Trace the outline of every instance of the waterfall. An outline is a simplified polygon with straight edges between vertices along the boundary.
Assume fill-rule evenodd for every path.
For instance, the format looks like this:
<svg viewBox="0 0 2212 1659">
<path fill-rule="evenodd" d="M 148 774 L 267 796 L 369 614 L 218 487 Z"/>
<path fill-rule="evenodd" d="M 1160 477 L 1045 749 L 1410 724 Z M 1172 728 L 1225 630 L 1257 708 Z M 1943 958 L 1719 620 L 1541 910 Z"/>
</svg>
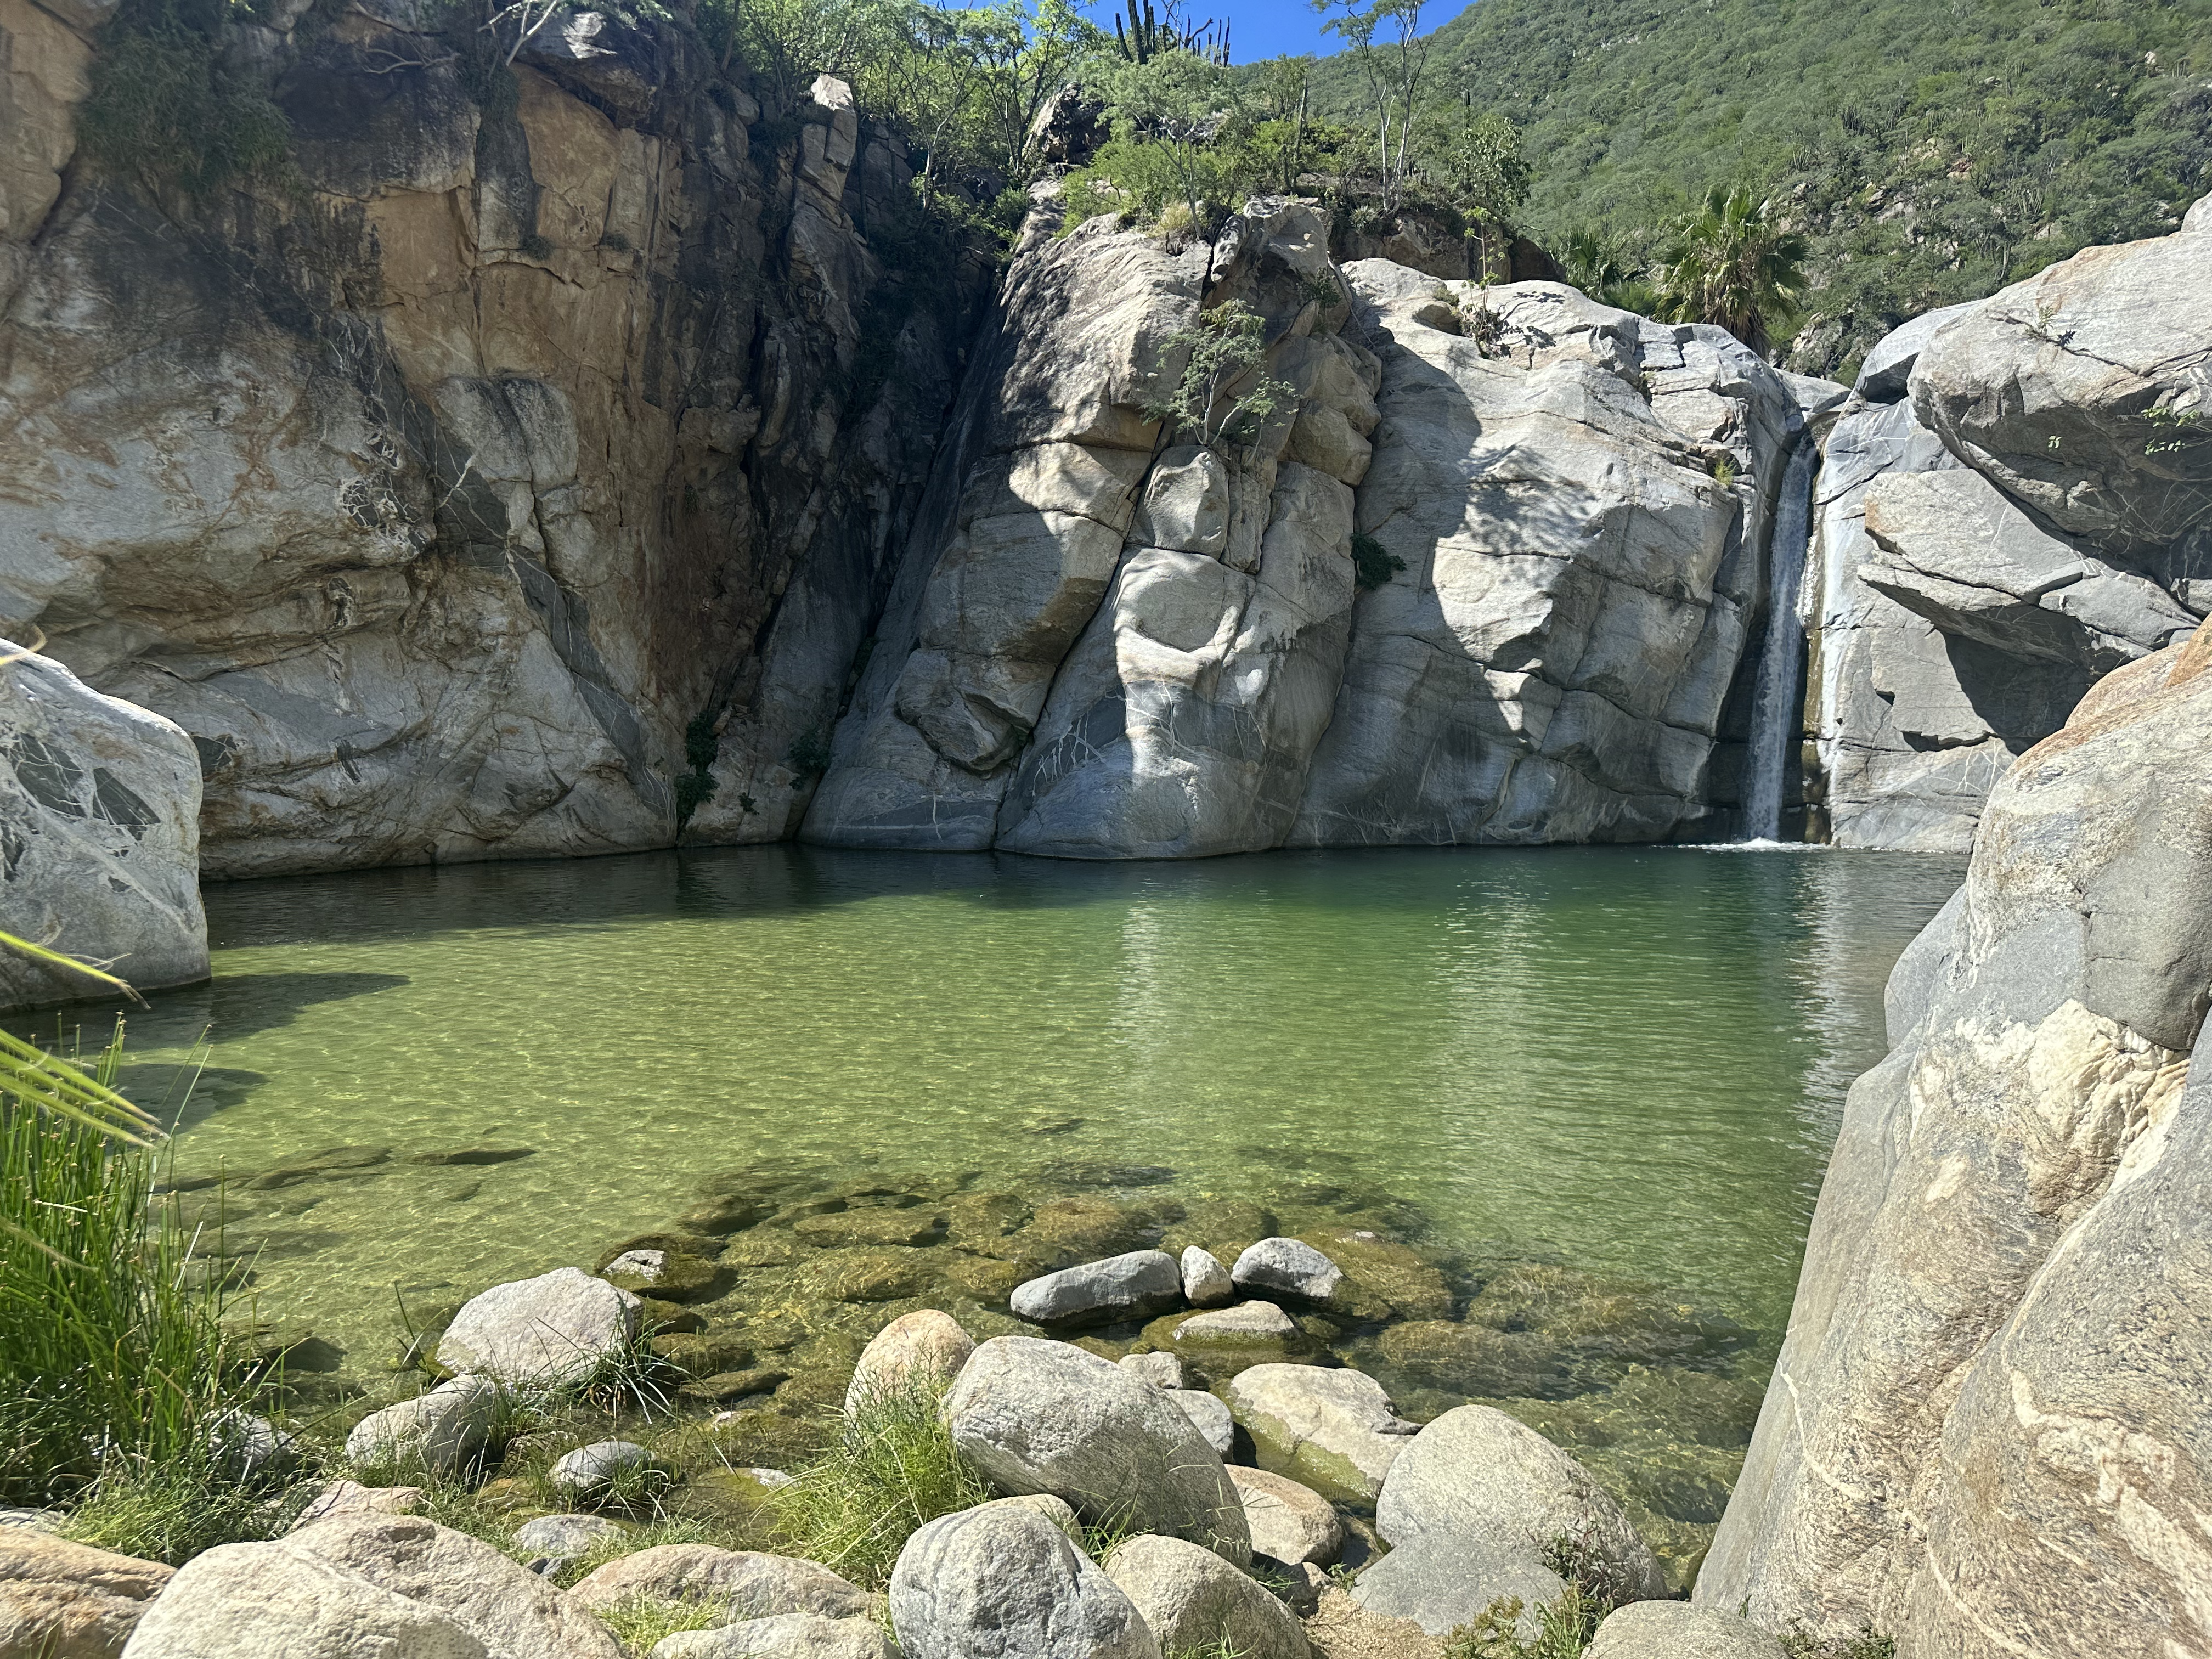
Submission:
<svg viewBox="0 0 2212 1659">
<path fill-rule="evenodd" d="M 1810 433 L 1801 435 L 1788 460 L 1777 504 L 1771 541 L 1768 615 L 1755 681 L 1742 793 L 1745 839 L 1773 841 L 1779 839 L 1785 776 L 1796 753 L 1802 721 L 1800 672 L 1806 635 L 1797 605 L 1809 538 L 1814 473 L 1820 454 Z"/>
</svg>

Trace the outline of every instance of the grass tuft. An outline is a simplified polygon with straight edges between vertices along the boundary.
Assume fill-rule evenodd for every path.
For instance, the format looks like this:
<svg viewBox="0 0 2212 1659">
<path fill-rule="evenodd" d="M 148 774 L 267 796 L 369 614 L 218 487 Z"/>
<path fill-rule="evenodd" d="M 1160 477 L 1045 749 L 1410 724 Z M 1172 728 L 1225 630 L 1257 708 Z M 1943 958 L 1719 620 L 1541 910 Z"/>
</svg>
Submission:
<svg viewBox="0 0 2212 1659">
<path fill-rule="evenodd" d="M 842 1436 L 776 1497 L 777 1524 L 790 1549 L 871 1589 L 883 1587 L 907 1538 L 927 1522 L 983 1503 L 991 1495 L 961 1458 L 939 1415 L 937 1393 L 920 1390 L 883 1395 L 866 1402 Z"/>
<path fill-rule="evenodd" d="M 641 1594 L 593 1610 L 633 1659 L 641 1659 L 662 1639 L 676 1633 L 714 1629 L 730 1621 L 731 1604 L 729 1597 L 685 1598 L 671 1601 Z"/>
</svg>

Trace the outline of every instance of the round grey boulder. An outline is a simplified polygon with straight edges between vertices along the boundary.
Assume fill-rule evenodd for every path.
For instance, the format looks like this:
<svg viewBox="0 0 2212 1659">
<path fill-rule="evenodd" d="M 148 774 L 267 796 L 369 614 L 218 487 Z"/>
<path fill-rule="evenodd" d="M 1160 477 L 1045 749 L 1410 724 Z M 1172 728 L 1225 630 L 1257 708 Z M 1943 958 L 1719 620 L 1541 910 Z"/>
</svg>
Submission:
<svg viewBox="0 0 2212 1659">
<path fill-rule="evenodd" d="M 1242 1504 L 1215 1449 L 1173 1398 L 1112 1363 L 1065 1342 L 1002 1336 L 981 1344 L 945 1400 L 944 1418 L 960 1453 L 985 1480 L 1006 1494 L 1049 1492 L 1066 1500 L 1088 1522 L 1180 1537 L 1210 1548 L 1240 1568 L 1249 1562 L 1249 1540 Z"/>
<path fill-rule="evenodd" d="M 218 1415 L 210 1429 L 210 1449 L 218 1469 L 229 1480 L 245 1482 L 283 1473 L 297 1457 L 296 1441 L 264 1418 L 234 1409 Z"/>
<path fill-rule="evenodd" d="M 1787 1659 L 1783 1644 L 1775 1637 L 1730 1615 L 1674 1601 L 1646 1601 L 1621 1607 L 1601 1623 L 1584 1659 Z"/>
<path fill-rule="evenodd" d="M 1556 1539 L 1572 1538 L 1612 1583 L 1602 1588 L 1620 1601 L 1662 1597 L 1668 1591 L 1661 1566 L 1619 1505 L 1580 1464 L 1542 1436 L 1494 1408 L 1469 1405 L 1452 1410 L 1420 1430 L 1391 1466 L 1376 1504 L 1376 1530 L 1396 1549 L 1419 1549 L 1430 1553 L 1480 1553 L 1540 1561 Z"/>
<path fill-rule="evenodd" d="M 1009 1308 L 1018 1317 L 1045 1325 L 1075 1325 L 1148 1316 L 1178 1307 L 1182 1298 L 1182 1278 L 1175 1260 L 1159 1250 L 1139 1250 L 1043 1275 L 1017 1286 L 1009 1299 Z"/>
<path fill-rule="evenodd" d="M 1209 1445 L 1225 1460 L 1231 1455 L 1235 1445 L 1235 1425 L 1227 1404 L 1211 1393 L 1201 1390 L 1177 1389 L 1165 1391 L 1196 1426 Z"/>
<path fill-rule="evenodd" d="M 1312 1302 L 1326 1302 L 1343 1280 L 1341 1271 L 1324 1254 L 1299 1240 L 1279 1237 L 1263 1239 L 1243 1251 L 1231 1272 L 1235 1286 L 1249 1295 L 1282 1294 Z"/>
<path fill-rule="evenodd" d="M 976 1346 L 963 1328 L 949 1315 L 936 1310 L 920 1310 L 892 1321 L 875 1335 L 860 1354 L 845 1396 L 844 1411 L 848 1419 L 872 1401 L 913 1393 L 939 1394 L 958 1374 Z"/>
<path fill-rule="evenodd" d="M 1236 1298 L 1236 1287 L 1229 1270 L 1210 1251 L 1194 1244 L 1182 1249 L 1179 1264 L 1184 1298 L 1193 1306 L 1203 1308 L 1224 1305 Z"/>
<path fill-rule="evenodd" d="M 1371 1502 L 1418 1427 L 1396 1416 L 1388 1394 L 1376 1379 L 1358 1370 L 1271 1363 L 1242 1370 L 1227 1386 L 1228 1400 L 1237 1420 L 1251 1434 L 1264 1466 L 1288 1474 L 1331 1498 Z"/>
<path fill-rule="evenodd" d="M 440 1340 L 435 1358 L 448 1371 L 485 1375 L 509 1386 L 553 1388 L 580 1382 L 635 1339 L 642 1303 L 637 1296 L 574 1267 L 493 1287 L 465 1304 Z"/>
<path fill-rule="evenodd" d="M 1352 1600 L 1372 1613 L 1414 1622 L 1431 1636 L 1443 1636 L 1477 1619 L 1493 1601 L 1509 1597 L 1522 1603 L 1515 1632 L 1526 1640 L 1540 1634 L 1541 1608 L 1566 1592 L 1565 1582 L 1530 1553 L 1470 1540 L 1455 1547 L 1425 1541 L 1391 1550 L 1362 1571 L 1352 1591 Z"/>
<path fill-rule="evenodd" d="M 1259 1469 L 1232 1466 L 1227 1470 L 1243 1502 L 1255 1552 L 1292 1565 L 1309 1562 L 1326 1565 L 1335 1561 L 1342 1548 L 1343 1527 L 1335 1510 L 1327 1499 L 1297 1481 Z"/>
<path fill-rule="evenodd" d="M 791 1613 L 745 1620 L 708 1630 L 681 1632 L 665 1638 L 650 1650 L 648 1659 L 902 1659 L 873 1618 L 828 1619 L 811 1613 Z"/>
<path fill-rule="evenodd" d="M 642 1444 L 622 1440 L 607 1440 L 571 1450 L 556 1461 L 550 1474 L 554 1488 L 569 1499 L 588 1500 L 602 1497 L 628 1477 L 647 1479 L 658 1472 L 651 1455 Z"/>
<path fill-rule="evenodd" d="M 918 1529 L 904 1545 L 893 1571 L 889 1592 L 890 1617 L 902 1659 L 1161 1659 L 1161 1646 L 1128 1596 L 1048 1518 L 1027 1507 L 994 1503 L 940 1518 Z"/>
<path fill-rule="evenodd" d="M 488 1443 L 501 1415 L 502 1397 L 499 1385 L 487 1376 L 466 1376 L 453 1378 L 419 1396 L 369 1414 L 349 1433 L 345 1449 L 348 1460 L 362 1468 L 426 1472 L 437 1476 L 450 1474 L 477 1455 Z"/>
<path fill-rule="evenodd" d="M 1165 1653 L 1177 1654 L 1220 1646 L 1246 1659 L 1307 1659 L 1310 1646 L 1299 1622 L 1281 1601 L 1250 1577 L 1209 1552 L 1179 1539 L 1148 1535 L 1129 1538 L 1115 1549 L 1104 1563 L 1105 1571 L 1135 1606 Z"/>
<path fill-rule="evenodd" d="M 140 1620 L 124 1650 L 125 1659 L 223 1659 L 243 1653 L 285 1656 L 285 1659 L 357 1659 L 368 1654 L 404 1655 L 409 1659 L 622 1659 L 623 1647 L 599 1620 L 544 1580 L 483 1542 L 418 1517 L 371 1515 L 323 1521 L 272 1542 L 217 1546 L 187 1562 Z"/>
</svg>

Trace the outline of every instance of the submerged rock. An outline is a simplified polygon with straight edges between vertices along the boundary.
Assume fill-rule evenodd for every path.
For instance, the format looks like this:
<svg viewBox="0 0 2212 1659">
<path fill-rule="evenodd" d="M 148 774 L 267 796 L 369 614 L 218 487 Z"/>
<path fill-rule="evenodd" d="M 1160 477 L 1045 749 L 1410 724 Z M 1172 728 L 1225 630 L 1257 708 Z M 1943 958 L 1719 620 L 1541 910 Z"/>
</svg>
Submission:
<svg viewBox="0 0 2212 1659">
<path fill-rule="evenodd" d="M 633 1442 L 617 1439 L 595 1443 L 568 1452 L 556 1461 L 548 1476 L 556 1491 L 572 1499 L 588 1501 L 608 1496 L 627 1482 L 666 1484 L 669 1478 L 657 1465 L 647 1448 Z"/>
<path fill-rule="evenodd" d="M 945 1402 L 945 1419 L 961 1453 L 985 1479 L 1008 1493 L 1048 1492 L 1064 1498 L 1088 1520 L 1180 1536 L 1212 1549 L 1238 1567 L 1249 1561 L 1249 1542 L 1241 1504 L 1216 1453 L 1174 1400 L 1110 1362 L 1066 1344 L 1024 1337 L 1001 1337 L 981 1344 Z"/>
</svg>

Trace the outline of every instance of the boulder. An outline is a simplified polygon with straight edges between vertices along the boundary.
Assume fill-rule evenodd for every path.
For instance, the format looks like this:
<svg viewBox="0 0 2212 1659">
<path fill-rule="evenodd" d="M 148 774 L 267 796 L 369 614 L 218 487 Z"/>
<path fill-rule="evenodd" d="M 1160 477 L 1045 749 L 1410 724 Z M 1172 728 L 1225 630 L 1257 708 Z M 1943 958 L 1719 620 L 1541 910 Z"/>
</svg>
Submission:
<svg viewBox="0 0 2212 1659">
<path fill-rule="evenodd" d="M 1298 1240 L 1278 1237 L 1260 1240 L 1243 1251 L 1231 1271 L 1233 1283 L 1247 1295 L 1282 1294 L 1316 1303 L 1327 1301 L 1342 1280 L 1342 1273 L 1321 1252 Z"/>
<path fill-rule="evenodd" d="M 123 1556 L 55 1537 L 30 1526 L 0 1526 L 0 1654 L 13 1659 L 115 1659 L 145 1609 L 171 1581 L 176 1570 L 161 1564 Z"/>
<path fill-rule="evenodd" d="M 1419 1427 L 1398 1418 L 1382 1384 L 1363 1372 L 1307 1365 L 1269 1364 L 1244 1370 L 1228 1384 L 1228 1400 L 1236 1420 L 1251 1434 L 1263 1467 L 1292 1476 L 1328 1496 L 1358 1502 L 1372 1501 L 1382 1490 L 1386 1474 Z"/>
<path fill-rule="evenodd" d="M 1923 346 L 1911 379 L 1916 414 L 1956 454 L 2053 528 L 2123 556 L 2160 550 L 2212 513 L 2212 469 L 2205 466 L 2203 440 L 2164 442 L 2176 434 L 2155 416 L 2206 409 L 2206 376 L 2212 363 L 2212 310 L 2205 304 L 2212 233 L 2188 228 L 2166 237 L 2087 249 L 1994 295 L 1948 323 Z"/>
<path fill-rule="evenodd" d="M 302 1510 L 293 1530 L 325 1520 L 362 1515 L 412 1515 L 419 1512 L 427 1500 L 423 1488 L 418 1486 L 368 1486 L 350 1480 L 340 1479 L 325 1483 Z"/>
<path fill-rule="evenodd" d="M 281 1431 L 264 1418 L 234 1409 L 220 1414 L 210 1428 L 210 1450 L 224 1478 L 237 1482 L 249 1482 L 281 1474 L 296 1462 L 298 1451 L 295 1437 Z"/>
<path fill-rule="evenodd" d="M 1179 1539 L 1142 1534 L 1122 1541 L 1103 1562 L 1104 1571 L 1134 1605 L 1165 1654 L 1180 1654 L 1219 1647 L 1249 1659 L 1306 1659 L 1310 1646 L 1297 1619 L 1279 1599 L 1244 1573 L 1208 1551 Z"/>
<path fill-rule="evenodd" d="M 1231 1465 L 1227 1471 L 1243 1502 L 1255 1553 L 1289 1565 L 1312 1563 L 1326 1567 L 1342 1552 L 1343 1526 L 1332 1504 L 1311 1489 L 1284 1476 L 1262 1470 Z"/>
<path fill-rule="evenodd" d="M 323 1521 L 271 1543 L 217 1546 L 189 1561 L 140 1620 L 124 1650 L 125 1659 L 230 1659 L 240 1652 L 240 1632 L 252 1632 L 252 1651 L 301 1659 L 358 1659 L 362 1654 L 387 1652 L 416 1659 L 622 1659 L 622 1646 L 597 1620 L 543 1579 L 478 1540 L 417 1517 L 364 1516 Z"/>
<path fill-rule="evenodd" d="M 1208 1308 L 1224 1305 L 1235 1299 L 1236 1287 L 1229 1271 L 1211 1252 L 1195 1244 L 1183 1249 L 1179 1263 L 1184 1297 L 1194 1307 Z"/>
<path fill-rule="evenodd" d="M 1697 1584 L 1697 1605 L 1838 1639 L 1872 1625 L 1911 1655 L 1996 1659 L 2026 1634 L 2052 1653 L 2088 1655 L 2139 1650 L 2147 1630 L 2180 1650 L 2212 1644 L 2212 1618 L 2197 1590 L 2212 1568 L 2194 1517 L 2212 1509 L 2193 1447 L 2203 1435 L 2201 1300 L 2212 1098 L 2203 1018 L 2212 970 L 2212 855 L 2197 828 L 2212 814 L 2212 760 L 2199 738 L 2212 714 L 2212 638 L 2204 632 L 2101 680 L 2060 732 L 2025 754 L 1990 795 L 1961 895 L 1899 964 L 1892 1053 L 1853 1085 L 1814 1216 L 1794 1313 L 1747 1461 Z"/>
<path fill-rule="evenodd" d="M 1173 1353 L 1162 1350 L 1125 1355 L 1117 1362 L 1122 1369 L 1163 1389 L 1174 1390 L 1182 1389 L 1184 1382 L 1182 1362 Z"/>
<path fill-rule="evenodd" d="M 1195 1347 L 1215 1346 L 1240 1347 L 1290 1341 L 1298 1334 L 1297 1324 L 1275 1304 L 1252 1300 L 1225 1308 L 1198 1313 L 1175 1323 L 1172 1339 L 1178 1344 Z"/>
<path fill-rule="evenodd" d="M 1165 1391 L 1197 1428 L 1208 1444 L 1225 1461 L 1232 1453 L 1235 1443 L 1235 1424 L 1227 1404 L 1208 1391 L 1178 1389 Z"/>
<path fill-rule="evenodd" d="M 1564 1538 L 1583 1559 L 1587 1588 L 1618 1602 L 1663 1596 L 1668 1589 L 1661 1566 L 1619 1505 L 1578 1462 L 1535 1431 L 1495 1409 L 1469 1404 L 1448 1412 L 1414 1435 L 1389 1469 L 1376 1505 L 1376 1529 L 1394 1548 L 1445 1558 L 1464 1551 L 1472 1557 L 1522 1557 L 1536 1565 Z"/>
<path fill-rule="evenodd" d="M 148 710 L 92 690 L 62 665 L 0 640 L 0 827 L 9 854 L 0 872 L 0 928 L 70 957 L 104 966 L 142 990 L 192 983 L 208 977 L 208 946 L 199 889 L 198 851 L 201 768 L 191 741 L 178 726 Z M 99 982 L 10 951 L 0 953 L 0 1008 L 102 995 Z"/>
<path fill-rule="evenodd" d="M 418 1397 L 381 1409 L 363 1419 L 347 1436 L 346 1456 L 359 1468 L 418 1470 L 434 1475 L 451 1474 L 484 1450 L 505 1410 L 500 1385 L 487 1376 L 462 1376 L 441 1383 Z"/>
<path fill-rule="evenodd" d="M 1216 1453 L 1175 1400 L 1109 1362 L 1066 1343 L 1003 1336 L 981 1345 L 945 1401 L 945 1419 L 963 1456 L 992 1485 L 1009 1493 L 1049 1492 L 1067 1501 L 1086 1521 L 1178 1536 L 1206 1546 L 1241 1568 L 1250 1558 L 1243 1508 Z"/>
<path fill-rule="evenodd" d="M 576 1383 L 623 1352 L 637 1334 L 641 1303 L 639 1297 L 572 1267 L 493 1287 L 464 1304 L 441 1337 L 436 1352 L 438 1363 L 451 1371 L 484 1375 L 508 1386 L 556 1387 Z"/>
<path fill-rule="evenodd" d="M 1650 1601 L 1633 1603 L 1618 1609 L 1602 1620 L 1583 1659 L 1785 1659 L 1784 1647 L 1778 1638 L 1729 1614 L 1673 1601 Z"/>
<path fill-rule="evenodd" d="M 646 1447 L 635 1443 L 617 1439 L 596 1443 L 566 1452 L 553 1463 L 549 1477 L 555 1490 L 571 1500 L 592 1501 L 609 1495 L 627 1483 L 641 1487 L 657 1480 L 664 1485 L 667 1479 Z"/>
<path fill-rule="evenodd" d="M 621 1536 L 625 1529 L 618 1523 L 597 1515 L 563 1513 L 538 1516 L 516 1527 L 512 1536 L 516 1547 L 543 1558 L 574 1557 L 584 1553 L 604 1540 Z"/>
<path fill-rule="evenodd" d="M 895 1319 L 877 1334 L 860 1356 L 845 1396 L 844 1411 L 848 1419 L 870 1400 L 920 1391 L 933 1395 L 948 1388 L 975 1350 L 975 1342 L 951 1316 L 935 1310 L 921 1310 Z"/>
<path fill-rule="evenodd" d="M 1472 1541 L 1447 1547 L 1419 1543 L 1395 1549 L 1368 1564 L 1352 1587 L 1352 1597 L 1360 1607 L 1378 1616 L 1410 1621 L 1431 1636 L 1444 1636 L 1477 1619 L 1500 1598 L 1519 1601 L 1522 1608 L 1513 1626 L 1521 1638 L 1533 1638 L 1540 1629 L 1540 1610 L 1566 1591 L 1565 1580 L 1526 1550 Z"/>
<path fill-rule="evenodd" d="M 1127 1595 L 1048 1518 L 1019 1505 L 994 1503 L 929 1522 L 909 1537 L 895 1565 L 889 1590 L 890 1617 L 902 1659 L 1162 1659 L 1160 1644 Z"/>
<path fill-rule="evenodd" d="M 1018 1285 L 1008 1302 L 1015 1316 L 1036 1323 L 1059 1325 L 1104 1322 L 1147 1316 L 1177 1306 L 1182 1294 L 1181 1277 L 1175 1261 L 1159 1250 L 1139 1250 L 1044 1275 Z"/>
<path fill-rule="evenodd" d="M 1885 337 L 1866 353 L 1852 389 L 1869 404 L 1893 404 L 1908 396 L 1909 378 L 1923 349 L 1939 329 L 1977 308 L 1980 301 L 1933 309 L 1907 321 Z"/>
<path fill-rule="evenodd" d="M 831 1619 L 863 1617 L 872 1610 L 866 1593 L 828 1568 L 810 1561 L 762 1553 L 727 1550 L 703 1543 L 653 1547 L 608 1562 L 581 1579 L 568 1593 L 568 1601 L 586 1609 L 608 1607 L 637 1596 L 665 1602 L 726 1597 L 733 1607 L 757 1617 L 791 1613 L 812 1613 Z"/>
<path fill-rule="evenodd" d="M 811 1613 L 791 1613 L 741 1621 L 709 1630 L 681 1632 L 664 1638 L 650 1650 L 648 1659 L 902 1659 L 873 1617 L 830 1619 Z"/>
</svg>

